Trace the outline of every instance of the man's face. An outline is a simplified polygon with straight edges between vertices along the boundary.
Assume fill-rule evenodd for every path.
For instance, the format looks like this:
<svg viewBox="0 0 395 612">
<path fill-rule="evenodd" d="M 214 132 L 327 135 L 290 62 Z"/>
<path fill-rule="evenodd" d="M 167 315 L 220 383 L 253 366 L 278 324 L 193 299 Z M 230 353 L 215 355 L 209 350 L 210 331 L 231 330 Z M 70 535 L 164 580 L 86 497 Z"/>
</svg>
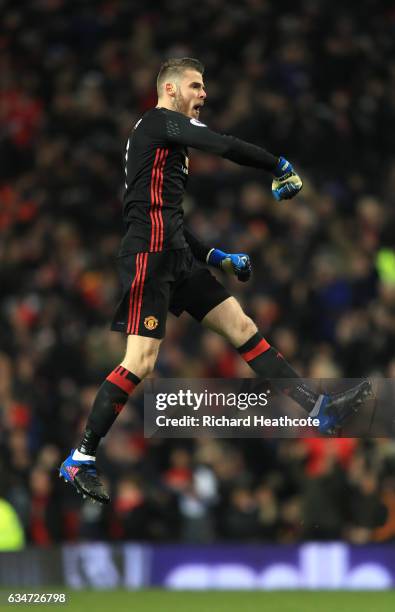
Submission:
<svg viewBox="0 0 395 612">
<path fill-rule="evenodd" d="M 199 115 L 200 109 L 203 105 L 207 94 L 206 93 L 202 75 L 198 72 L 194 70 L 185 70 L 176 87 L 175 102 L 175 110 L 191 118 L 199 119 Z"/>
</svg>

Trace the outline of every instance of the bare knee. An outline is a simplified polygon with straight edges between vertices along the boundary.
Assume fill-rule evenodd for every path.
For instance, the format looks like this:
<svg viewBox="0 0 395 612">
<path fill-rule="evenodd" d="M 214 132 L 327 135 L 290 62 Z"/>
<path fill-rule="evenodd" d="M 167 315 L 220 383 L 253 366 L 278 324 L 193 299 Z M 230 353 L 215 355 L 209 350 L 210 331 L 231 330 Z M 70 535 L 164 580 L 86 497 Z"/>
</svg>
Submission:
<svg viewBox="0 0 395 612">
<path fill-rule="evenodd" d="M 154 348 L 145 350 L 140 354 L 140 358 L 138 366 L 134 368 L 137 369 L 139 373 L 137 374 L 139 378 L 143 378 L 152 373 L 154 369 L 158 354 L 158 349 L 152 349 Z"/>
<path fill-rule="evenodd" d="M 125 368 L 132 372 L 141 379 L 142 379 L 149 375 L 154 370 L 160 346 L 161 340 L 151 339 L 145 338 L 140 342 L 139 337 L 135 336 L 129 336 L 127 347 L 124 359 L 121 364 Z"/>
<path fill-rule="evenodd" d="M 257 332 L 257 328 L 252 319 L 243 312 L 239 316 L 234 318 L 230 324 L 225 325 L 222 331 L 222 335 L 224 335 L 231 344 L 237 348 L 244 344 Z"/>
<path fill-rule="evenodd" d="M 244 313 L 236 322 L 235 320 L 234 326 L 229 337 L 230 342 L 237 347 L 242 346 L 246 342 L 257 332 L 257 328 L 253 320 Z"/>
<path fill-rule="evenodd" d="M 234 297 L 230 297 L 207 314 L 203 320 L 203 324 L 226 338 L 231 344 L 237 348 L 241 346 L 251 338 L 257 331 L 257 327 L 251 318 L 246 315 L 238 302 Z"/>
</svg>

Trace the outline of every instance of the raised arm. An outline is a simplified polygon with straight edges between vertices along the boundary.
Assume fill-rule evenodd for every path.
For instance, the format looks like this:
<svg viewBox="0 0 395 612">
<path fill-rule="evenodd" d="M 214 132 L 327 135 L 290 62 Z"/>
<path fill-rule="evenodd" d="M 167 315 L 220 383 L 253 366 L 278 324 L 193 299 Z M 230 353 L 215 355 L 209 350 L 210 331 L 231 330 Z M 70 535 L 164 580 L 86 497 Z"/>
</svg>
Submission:
<svg viewBox="0 0 395 612">
<path fill-rule="evenodd" d="M 279 159 L 264 149 L 260 147 L 231 136 L 221 134 L 210 129 L 207 126 L 196 119 L 191 119 L 177 112 L 165 110 L 165 126 L 166 136 L 169 141 L 180 144 L 207 152 L 216 154 L 242 165 L 265 169 L 274 175 L 278 166 Z"/>
<path fill-rule="evenodd" d="M 263 148 L 229 135 L 224 135 L 209 129 L 205 124 L 196 119 L 190 118 L 180 113 L 166 109 L 159 109 L 157 120 L 152 125 L 151 129 L 155 131 L 153 135 L 158 136 L 170 142 L 194 148 L 210 153 L 217 154 L 238 164 L 265 170 L 273 175 L 272 192 L 276 200 L 289 199 L 295 196 L 302 189 L 302 181 L 289 162 L 282 157 L 276 157 Z"/>
</svg>

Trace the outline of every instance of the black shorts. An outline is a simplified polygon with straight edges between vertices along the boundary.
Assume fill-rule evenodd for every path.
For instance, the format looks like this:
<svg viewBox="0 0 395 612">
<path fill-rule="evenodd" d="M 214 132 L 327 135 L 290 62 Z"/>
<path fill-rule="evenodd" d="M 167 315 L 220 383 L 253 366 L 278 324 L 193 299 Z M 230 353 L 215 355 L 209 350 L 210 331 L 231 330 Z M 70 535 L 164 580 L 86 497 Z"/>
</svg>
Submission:
<svg viewBox="0 0 395 612">
<path fill-rule="evenodd" d="M 221 285 L 208 269 L 202 266 L 194 257 L 190 248 L 153 253 L 144 252 L 120 256 L 116 259 L 122 284 L 122 298 L 116 310 L 111 326 L 111 330 L 132 334 L 162 339 L 165 335 L 166 320 L 168 311 L 178 316 L 184 311 L 200 322 L 207 313 L 230 296 L 229 292 Z"/>
</svg>

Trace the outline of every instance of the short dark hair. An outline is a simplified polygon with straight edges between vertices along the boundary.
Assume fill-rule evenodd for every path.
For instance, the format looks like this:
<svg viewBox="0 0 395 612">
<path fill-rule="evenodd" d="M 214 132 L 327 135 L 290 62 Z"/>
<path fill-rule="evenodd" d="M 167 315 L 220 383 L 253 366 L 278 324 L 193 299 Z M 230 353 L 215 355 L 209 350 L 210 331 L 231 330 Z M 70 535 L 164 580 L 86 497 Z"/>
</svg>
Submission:
<svg viewBox="0 0 395 612">
<path fill-rule="evenodd" d="M 203 75 L 204 71 L 204 65 L 198 60 L 193 58 L 185 57 L 183 58 L 169 58 L 161 65 L 157 79 L 157 85 L 158 95 L 160 95 L 160 89 L 165 80 L 181 76 L 184 71 L 189 69 L 191 70 L 195 70 Z"/>
</svg>

